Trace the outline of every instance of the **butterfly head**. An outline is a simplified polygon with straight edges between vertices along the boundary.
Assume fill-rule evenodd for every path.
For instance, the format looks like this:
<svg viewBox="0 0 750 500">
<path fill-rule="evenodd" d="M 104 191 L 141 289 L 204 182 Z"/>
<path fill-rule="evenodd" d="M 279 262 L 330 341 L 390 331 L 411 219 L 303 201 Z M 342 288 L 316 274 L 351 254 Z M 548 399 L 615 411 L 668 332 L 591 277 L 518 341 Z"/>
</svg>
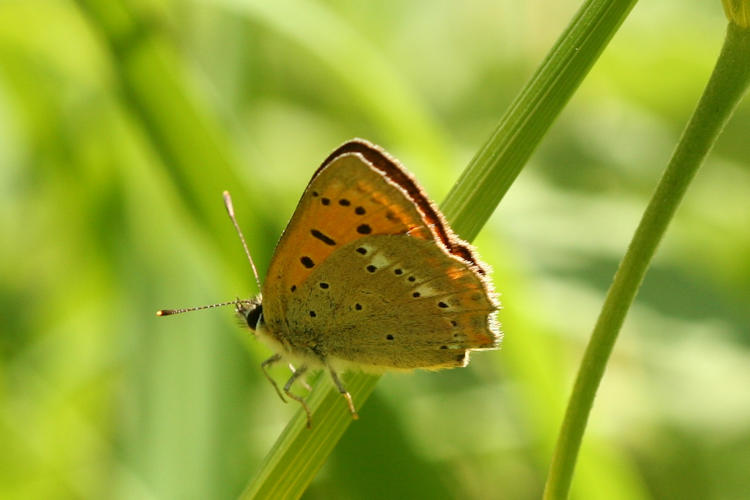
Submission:
<svg viewBox="0 0 750 500">
<path fill-rule="evenodd" d="M 242 319 L 254 333 L 263 321 L 261 295 L 252 299 L 237 302 L 236 306 L 236 310 Z"/>
</svg>

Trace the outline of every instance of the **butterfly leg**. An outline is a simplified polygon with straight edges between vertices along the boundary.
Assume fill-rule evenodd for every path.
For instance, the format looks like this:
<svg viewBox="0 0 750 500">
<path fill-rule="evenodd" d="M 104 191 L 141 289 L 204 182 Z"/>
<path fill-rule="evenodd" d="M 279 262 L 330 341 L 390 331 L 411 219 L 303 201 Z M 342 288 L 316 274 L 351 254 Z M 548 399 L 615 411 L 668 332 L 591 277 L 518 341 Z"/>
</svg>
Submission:
<svg viewBox="0 0 750 500">
<path fill-rule="evenodd" d="M 329 372 L 334 383 L 339 391 L 346 400 L 353 419 L 356 420 L 359 418 L 358 414 L 354 406 L 353 401 L 351 396 L 344 386 L 335 370 L 330 366 L 328 366 Z"/>
<path fill-rule="evenodd" d="M 300 383 L 307 391 L 311 391 L 312 389 L 308 383 L 307 383 L 304 379 L 300 381 Z M 288 365 L 290 370 L 292 373 L 296 372 L 296 368 L 290 363 Z"/>
<path fill-rule="evenodd" d="M 287 382 L 284 387 L 284 392 L 288 397 L 297 401 L 301 404 L 306 414 L 307 418 L 307 428 L 312 428 L 312 422 L 311 413 L 309 408 L 302 397 L 296 395 L 291 392 L 291 388 L 297 379 L 303 375 L 307 371 L 307 367 L 303 365 L 294 371 L 292 375 Z"/>
<path fill-rule="evenodd" d="M 286 401 L 283 395 L 276 382 L 270 375 L 266 368 L 274 364 L 282 359 L 282 356 L 279 354 L 275 354 L 275 355 L 267 359 L 261 363 L 261 367 L 263 372 L 265 376 L 270 382 L 273 386 L 282 401 L 286 403 Z"/>
</svg>

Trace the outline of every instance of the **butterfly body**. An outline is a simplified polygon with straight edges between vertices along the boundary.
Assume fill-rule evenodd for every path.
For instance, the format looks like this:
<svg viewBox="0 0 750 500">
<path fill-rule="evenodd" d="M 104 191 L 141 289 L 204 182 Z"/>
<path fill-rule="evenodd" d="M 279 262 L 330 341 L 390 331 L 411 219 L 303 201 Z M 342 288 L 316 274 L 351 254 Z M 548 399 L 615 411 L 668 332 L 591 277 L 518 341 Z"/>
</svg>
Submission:
<svg viewBox="0 0 750 500">
<path fill-rule="evenodd" d="M 391 370 L 437 369 L 466 366 L 470 350 L 497 348 L 501 337 L 493 314 L 499 307 L 483 266 L 469 245 L 455 236 L 438 211 L 404 168 L 379 148 L 363 140 L 351 140 L 331 154 L 313 176 L 277 246 L 262 288 L 262 300 L 239 303 L 237 308 L 251 329 L 277 353 L 263 364 L 264 368 L 283 359 L 299 366 L 283 391 L 304 405 L 304 401 L 290 392 L 292 384 L 309 368 L 325 367 L 356 416 L 351 399 L 337 376 L 339 372 L 354 369 L 378 373 Z"/>
</svg>

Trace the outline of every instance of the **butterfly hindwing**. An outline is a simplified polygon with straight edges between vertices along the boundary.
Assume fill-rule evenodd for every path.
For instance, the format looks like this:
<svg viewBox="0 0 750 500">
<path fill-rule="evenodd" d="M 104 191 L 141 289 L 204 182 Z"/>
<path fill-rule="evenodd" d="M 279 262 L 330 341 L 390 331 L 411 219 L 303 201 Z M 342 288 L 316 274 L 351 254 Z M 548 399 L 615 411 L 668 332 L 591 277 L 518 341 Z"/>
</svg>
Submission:
<svg viewBox="0 0 750 500">
<path fill-rule="evenodd" d="M 376 235 L 362 238 L 341 248 L 312 272 L 289 304 L 286 318 L 291 331 L 302 333 L 299 341 L 315 346 L 319 354 L 330 360 L 353 364 L 365 370 L 406 369 L 424 368 L 433 369 L 463 366 L 468 362 L 468 350 L 494 348 L 501 340 L 492 314 L 497 306 L 485 280 L 463 261 L 449 254 L 433 242 L 401 235 Z"/>
</svg>

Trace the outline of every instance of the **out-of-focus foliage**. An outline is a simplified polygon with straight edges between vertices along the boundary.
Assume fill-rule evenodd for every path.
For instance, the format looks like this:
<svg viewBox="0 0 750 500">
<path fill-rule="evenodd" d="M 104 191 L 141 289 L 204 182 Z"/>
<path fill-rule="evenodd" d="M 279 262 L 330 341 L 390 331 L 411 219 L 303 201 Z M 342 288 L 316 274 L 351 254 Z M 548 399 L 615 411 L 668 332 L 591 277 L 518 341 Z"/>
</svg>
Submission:
<svg viewBox="0 0 750 500">
<path fill-rule="evenodd" d="M 148 74 L 139 81 L 142 89 L 163 89 L 163 81 L 178 81 L 201 114 L 206 136 L 164 145 L 165 126 L 179 137 L 182 123 L 158 123 L 158 117 L 179 115 L 168 95 L 143 110 L 123 82 L 123 68 L 88 6 L 95 2 L 5 0 L 0 2 L 0 498 L 235 498 L 296 407 L 284 406 L 266 383 L 257 364 L 269 354 L 247 332 L 236 325 L 230 309 L 157 320 L 152 313 L 161 307 L 209 303 L 249 295 L 256 291 L 239 243 L 231 239 L 231 226 L 210 227 L 224 219 L 220 189 L 235 191 L 235 206 L 262 275 L 279 235 L 316 165 L 343 140 L 360 135 L 384 146 L 410 168 L 438 202 L 575 11 L 577 2 L 378 2 L 223 0 L 219 2 L 154 1 L 124 2 L 160 46 L 172 74 Z M 470 369 L 385 376 L 306 496 L 309 498 L 538 498 L 572 377 L 607 286 L 653 187 L 706 80 L 721 44 L 725 21 L 720 2 L 644 2 L 637 6 L 475 243 L 491 266 L 505 309 L 500 314 L 506 333 L 503 351 L 475 354 Z M 625 325 L 591 417 L 583 455 L 589 460 L 574 482 L 574 496 L 592 498 L 741 498 L 750 495 L 750 105 L 742 105 L 691 188 Z M 215 191 L 187 204 L 180 194 L 188 181 L 174 173 L 214 143 L 225 156 L 182 174 L 213 191 L 218 177 L 238 184 L 217 187 Z M 215 206 L 196 218 L 195 209 L 214 196 Z M 125 9 L 120 2 L 104 2 L 112 10 Z"/>
</svg>

